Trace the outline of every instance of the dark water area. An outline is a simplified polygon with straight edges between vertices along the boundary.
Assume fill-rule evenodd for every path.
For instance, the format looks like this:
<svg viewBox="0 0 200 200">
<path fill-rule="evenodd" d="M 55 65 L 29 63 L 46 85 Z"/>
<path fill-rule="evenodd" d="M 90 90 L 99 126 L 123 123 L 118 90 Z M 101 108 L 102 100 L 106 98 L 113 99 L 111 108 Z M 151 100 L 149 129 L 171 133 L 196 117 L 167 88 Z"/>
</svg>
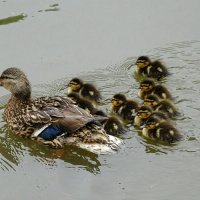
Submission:
<svg viewBox="0 0 200 200">
<path fill-rule="evenodd" d="M 1 199 L 67 199 L 71 200 L 98 199 L 125 200 L 142 199 L 155 200 L 182 199 L 198 199 L 200 194 L 199 187 L 200 127 L 200 88 L 200 48 L 199 29 L 197 25 L 200 16 L 197 10 L 199 3 L 195 1 L 163 2 L 156 1 L 152 3 L 145 1 L 125 1 L 96 2 L 86 1 L 83 5 L 82 1 L 46 1 L 34 3 L 15 0 L 11 1 L 0 1 L 0 36 L 5 40 L 0 40 L 0 71 L 10 66 L 20 66 L 26 73 L 32 83 L 34 97 L 49 95 L 64 95 L 66 91 L 65 86 L 72 77 L 79 77 L 88 82 L 94 83 L 101 91 L 103 98 L 103 103 L 101 108 L 108 112 L 110 111 L 110 100 L 113 94 L 121 92 L 130 98 L 135 98 L 141 102 L 137 97 L 138 81 L 133 75 L 134 71 L 134 63 L 139 55 L 147 55 L 154 60 L 159 59 L 165 64 L 172 74 L 162 81 L 169 89 L 175 99 L 175 103 L 181 115 L 175 120 L 175 125 L 183 136 L 182 140 L 172 145 L 157 144 L 142 137 L 140 131 L 131 126 L 123 136 L 124 146 L 118 153 L 110 155 L 97 155 L 75 147 L 67 147 L 57 150 L 48 148 L 27 139 L 20 138 L 7 131 L 6 125 L 2 118 L 4 107 L 9 97 L 8 92 L 0 87 L 0 175 Z M 144 23 L 150 34 L 144 33 Z M 158 27 L 162 27 L 157 36 Z M 19 19 L 19 15 L 25 18 Z M 151 14 L 156 12 L 156 16 Z M 184 18 L 184 23 L 180 20 Z"/>
</svg>

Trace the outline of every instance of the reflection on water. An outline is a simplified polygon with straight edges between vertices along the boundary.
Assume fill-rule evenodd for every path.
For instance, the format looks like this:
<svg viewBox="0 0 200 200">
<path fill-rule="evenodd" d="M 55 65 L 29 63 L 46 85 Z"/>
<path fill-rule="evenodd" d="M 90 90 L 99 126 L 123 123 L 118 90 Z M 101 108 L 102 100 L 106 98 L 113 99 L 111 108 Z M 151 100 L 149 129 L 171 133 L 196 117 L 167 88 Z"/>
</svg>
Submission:
<svg viewBox="0 0 200 200">
<path fill-rule="evenodd" d="M 22 13 L 22 14 L 17 15 L 8 17 L 6 18 L 0 19 L 0 25 L 7 25 L 13 23 L 15 23 L 19 21 L 24 20 L 27 16 L 27 15 Z"/>
<path fill-rule="evenodd" d="M 1 145 L 0 149 L 2 157 L 0 161 L 1 167 L 4 170 L 15 170 L 15 167 L 19 165 L 27 155 L 27 154 L 31 156 L 35 157 L 35 160 L 43 165 L 50 166 L 56 166 L 56 160 L 59 159 L 63 160 L 65 162 L 70 163 L 76 167 L 84 169 L 94 174 L 98 174 L 100 170 L 99 168 L 101 165 L 98 159 L 98 155 L 92 153 L 87 151 L 83 151 L 75 147 L 67 146 L 63 149 L 51 149 L 45 146 L 36 143 L 28 139 L 20 138 L 8 132 L 5 125 L 0 128 L 0 141 Z"/>
<path fill-rule="evenodd" d="M 98 155 L 91 153 L 87 151 L 83 151 L 75 147 L 67 146 L 63 149 L 49 149 L 49 148 L 42 145 L 41 146 L 37 144 L 33 141 L 27 141 L 27 143 L 22 144 L 27 146 L 29 155 L 34 156 L 36 160 L 42 164 L 49 166 L 55 166 L 58 164 L 56 163 L 57 159 L 60 159 L 64 161 L 64 162 L 72 164 L 74 168 L 78 167 L 79 168 L 84 169 L 94 174 L 95 174 L 99 173 L 100 169 L 99 168 L 101 165 L 98 159 Z"/>
<path fill-rule="evenodd" d="M 200 111 L 199 106 L 200 102 L 199 98 L 200 90 L 199 71 L 200 61 L 199 57 L 200 51 L 200 41 L 187 41 L 185 42 L 170 44 L 166 47 L 162 48 L 158 48 L 146 51 L 142 54 L 148 55 L 153 59 L 159 59 L 165 63 L 172 75 L 163 80 L 171 92 L 176 97 L 175 102 L 182 116 L 175 121 L 176 126 L 180 131 L 183 136 L 183 140 L 173 145 L 159 144 L 142 138 L 140 130 L 137 130 L 132 127 L 128 127 L 128 131 L 124 137 L 125 145 L 127 144 L 130 148 L 125 148 L 125 152 L 130 150 L 131 146 L 135 145 L 134 140 L 138 141 L 138 148 L 142 147 L 145 153 L 150 153 L 156 155 L 170 154 L 177 151 L 187 153 L 196 152 L 200 152 L 199 144 L 200 136 L 199 132 L 200 128 L 199 117 Z M 56 166 L 57 160 L 61 159 L 65 162 L 71 164 L 75 167 L 86 170 L 94 174 L 99 173 L 101 164 L 97 155 L 91 153 L 74 147 L 67 147 L 62 150 L 53 150 L 35 143 L 33 141 L 25 140 L 16 137 L 12 134 L 6 132 L 3 122 L 1 125 L 0 134 L 1 145 L 0 149 L 1 153 L 1 168 L 4 170 L 14 169 L 22 162 L 24 157 L 28 155 L 35 157 L 36 161 L 45 165 Z M 49 84 L 41 84 L 33 87 L 33 96 L 36 97 L 46 95 L 64 95 L 66 91 L 65 87 L 70 80 L 75 76 L 80 78 L 87 82 L 95 83 L 101 91 L 103 98 L 103 100 L 101 108 L 109 112 L 111 106 L 110 101 L 111 97 L 116 93 L 122 92 L 126 94 L 128 98 L 137 98 L 138 85 L 138 81 L 133 77 L 134 65 L 136 59 L 138 56 L 128 58 L 120 64 L 102 69 L 86 72 L 79 74 L 66 76 Z M 8 96 L 4 96 L 0 98 L 1 114 L 6 101 L 7 103 Z M 141 102 L 139 98 L 137 100 Z"/>
<path fill-rule="evenodd" d="M 59 11 L 60 9 L 58 6 L 60 5 L 56 3 L 57 4 L 54 4 L 50 5 L 48 9 L 42 10 L 37 11 L 40 12 L 44 12 L 42 11 L 48 12 L 55 11 Z"/>
<path fill-rule="evenodd" d="M 11 134 L 8 134 L 6 130 L 6 126 L 5 125 L 1 127 L 0 132 L 1 136 L 0 137 L 1 149 L 1 164 L 2 164 L 1 168 L 4 170 L 16 169 L 15 168 L 15 166 L 18 166 L 20 162 L 22 155 L 23 157 L 23 151 L 26 150 L 22 148 L 22 144 L 15 135 Z"/>
</svg>

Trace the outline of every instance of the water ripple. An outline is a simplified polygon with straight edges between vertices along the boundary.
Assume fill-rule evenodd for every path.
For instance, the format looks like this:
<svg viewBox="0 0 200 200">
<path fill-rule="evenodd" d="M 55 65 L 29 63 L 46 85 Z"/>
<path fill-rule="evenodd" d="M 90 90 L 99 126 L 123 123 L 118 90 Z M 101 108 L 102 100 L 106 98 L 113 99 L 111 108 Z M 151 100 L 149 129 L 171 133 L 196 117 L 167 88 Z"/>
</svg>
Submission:
<svg viewBox="0 0 200 200">
<path fill-rule="evenodd" d="M 200 41 L 187 41 L 185 42 L 175 43 L 167 45 L 163 48 L 162 47 L 148 50 L 143 54 L 151 56 L 152 54 L 152 59 L 158 59 L 165 63 L 172 74 L 163 81 L 172 91 L 173 96 L 175 96 L 175 102 L 178 108 L 181 112 L 181 116 L 175 121 L 177 127 L 183 135 L 183 140 L 178 143 L 172 145 L 160 144 L 144 139 L 141 135 L 141 131 L 136 130 L 131 126 L 127 128 L 128 130 L 124 138 L 126 148 L 123 153 L 128 153 L 128 151 L 143 151 L 149 154 L 161 155 L 170 154 L 175 152 L 186 153 L 196 153 L 200 152 L 199 144 L 200 138 L 199 132 L 200 128 L 199 117 L 200 94 L 199 85 L 199 68 L 200 58 L 199 60 L 200 45 Z M 99 173 L 101 164 L 97 156 L 73 147 L 67 147 L 62 151 L 50 151 L 43 147 L 33 144 L 33 141 L 25 141 L 5 132 L 3 123 L 1 123 L 1 156 L 0 163 L 2 170 L 14 170 L 24 158 L 24 154 L 28 154 L 33 156 L 37 162 L 49 167 L 55 167 L 59 159 L 71 164 L 69 167 L 75 166 L 74 168 L 87 170 L 93 173 Z M 86 82 L 95 84 L 102 94 L 104 102 L 101 108 L 110 112 L 110 100 L 113 94 L 121 92 L 126 94 L 128 98 L 137 98 L 138 82 L 133 76 L 134 64 L 137 57 L 132 56 L 128 58 L 120 63 L 115 65 L 102 68 L 92 71 L 76 74 L 75 76 L 81 78 Z M 48 84 L 35 85 L 33 88 L 33 97 L 48 95 L 65 95 L 66 91 L 66 86 L 71 79 L 75 77 L 73 74 L 67 76 Z M 5 95 L 0 98 L 0 106 L 2 111 L 10 95 Z"/>
</svg>

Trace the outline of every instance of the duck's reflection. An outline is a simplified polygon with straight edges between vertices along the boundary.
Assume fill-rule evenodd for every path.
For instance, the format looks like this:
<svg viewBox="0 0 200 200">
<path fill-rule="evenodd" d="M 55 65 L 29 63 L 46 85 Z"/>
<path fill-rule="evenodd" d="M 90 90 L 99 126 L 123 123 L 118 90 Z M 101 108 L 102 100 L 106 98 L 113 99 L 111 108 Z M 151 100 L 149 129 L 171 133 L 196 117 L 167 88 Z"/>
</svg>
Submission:
<svg viewBox="0 0 200 200">
<path fill-rule="evenodd" d="M 0 159 L 0 167 L 4 170 L 16 170 L 16 166 L 20 165 L 23 161 L 26 156 L 30 156 L 34 157 L 36 161 L 44 165 L 56 167 L 58 160 L 62 160 L 67 163 L 71 164 L 69 167 L 72 168 L 72 164 L 76 168 L 80 168 L 92 173 L 95 174 L 99 173 L 101 164 L 98 159 L 98 155 L 76 147 L 68 146 L 62 149 L 52 149 L 29 139 L 20 138 L 12 133 L 9 133 L 5 124 L 1 124 L 0 133 L 0 144 L 1 142 L 0 151 L 1 154 Z"/>
</svg>

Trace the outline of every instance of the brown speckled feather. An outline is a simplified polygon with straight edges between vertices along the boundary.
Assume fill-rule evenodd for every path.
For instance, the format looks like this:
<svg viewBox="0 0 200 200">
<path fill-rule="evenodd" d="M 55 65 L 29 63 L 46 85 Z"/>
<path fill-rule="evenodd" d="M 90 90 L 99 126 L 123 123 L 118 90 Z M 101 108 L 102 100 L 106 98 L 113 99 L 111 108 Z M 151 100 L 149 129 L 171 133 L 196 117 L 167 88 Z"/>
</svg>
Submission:
<svg viewBox="0 0 200 200">
<path fill-rule="evenodd" d="M 65 127 L 69 132 L 73 132 L 82 127 L 86 124 L 91 121 L 95 121 L 94 117 L 84 110 L 73 104 L 71 104 L 72 101 L 66 97 L 61 97 L 57 96 L 55 97 L 42 97 L 37 99 L 33 101 L 26 102 L 22 102 L 14 97 L 12 97 L 7 106 L 4 113 L 5 120 L 8 122 L 10 129 L 20 135 L 25 135 L 30 136 L 34 130 L 40 128 L 45 124 L 52 123 L 56 123 Z M 26 132 L 27 129 L 27 134 Z"/>
<path fill-rule="evenodd" d="M 17 68 L 10 67 L 3 71 L 0 77 L 0 85 L 11 92 L 12 95 L 4 111 L 4 118 L 7 123 L 10 130 L 20 136 L 30 137 L 37 140 L 39 142 L 55 148 L 61 147 L 65 144 L 72 144 L 89 150 L 95 152 L 107 152 L 118 149 L 118 144 L 120 144 L 122 140 L 107 135 L 105 131 L 98 121 L 105 120 L 105 117 L 100 117 L 93 116 L 84 110 L 75 105 L 73 101 L 66 97 L 57 96 L 51 97 L 43 97 L 32 100 L 31 97 L 31 86 L 24 72 Z M 61 129 L 60 134 L 64 133 L 64 136 L 60 135 L 51 140 L 46 140 L 40 135 L 42 131 L 52 124 Z M 73 137 L 73 143 L 71 142 Z"/>
</svg>

